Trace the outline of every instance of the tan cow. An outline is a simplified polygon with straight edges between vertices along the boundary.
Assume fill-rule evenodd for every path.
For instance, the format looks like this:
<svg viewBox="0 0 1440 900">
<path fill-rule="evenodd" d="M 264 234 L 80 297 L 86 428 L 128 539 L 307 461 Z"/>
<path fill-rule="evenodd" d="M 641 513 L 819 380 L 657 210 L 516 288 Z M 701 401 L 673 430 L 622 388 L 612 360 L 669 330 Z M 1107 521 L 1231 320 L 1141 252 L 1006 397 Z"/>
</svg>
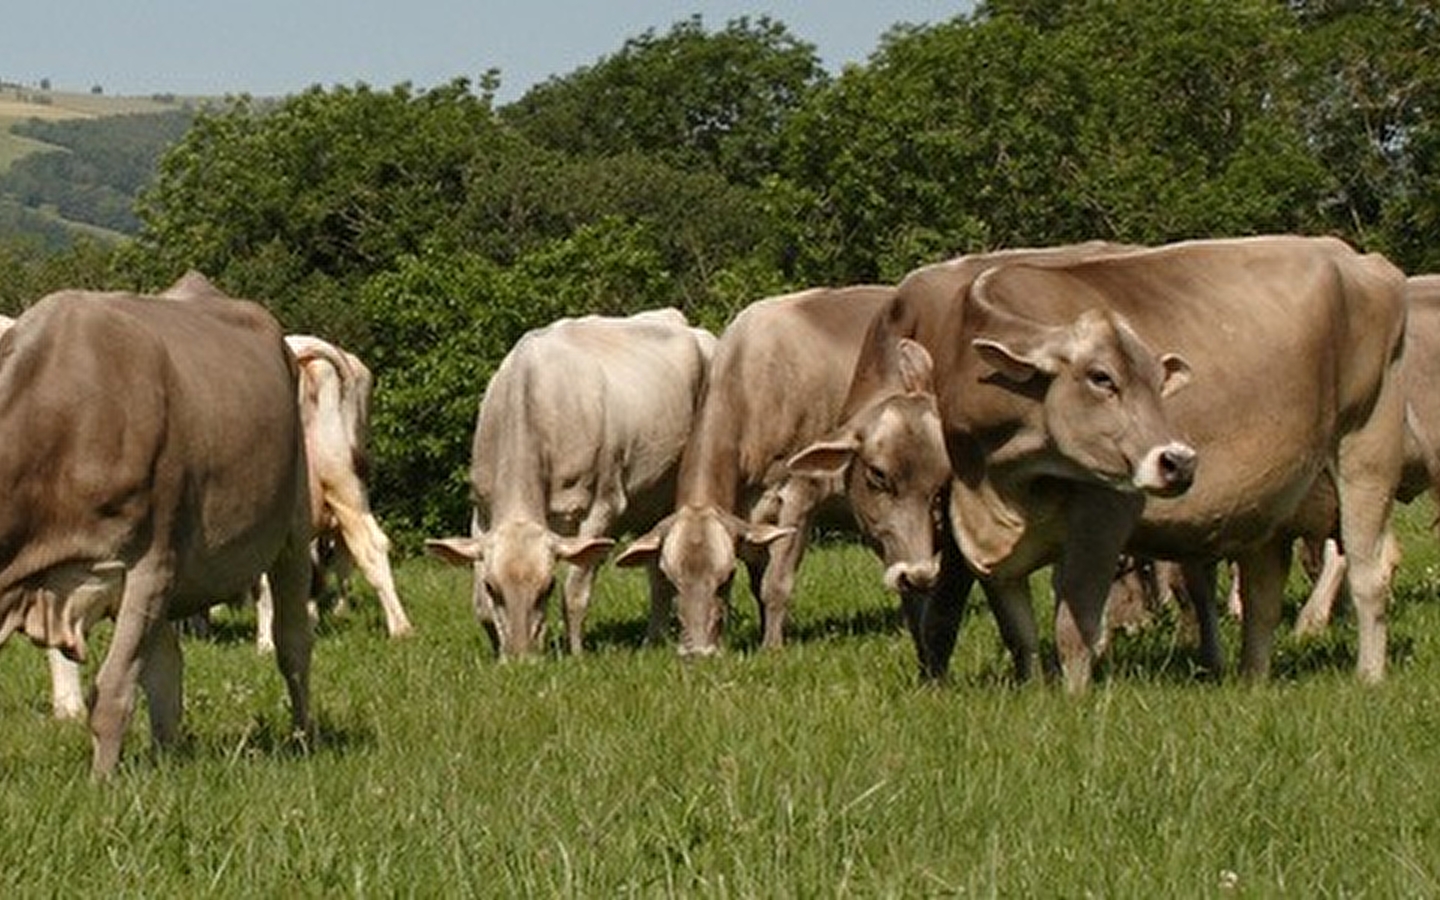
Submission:
<svg viewBox="0 0 1440 900">
<path fill-rule="evenodd" d="M 1317 486 L 1333 472 L 1361 626 L 1358 672 L 1364 680 L 1383 677 L 1389 581 L 1397 553 L 1387 520 L 1400 469 L 1403 405 L 1396 375 L 1404 331 L 1403 275 L 1383 258 L 1358 254 L 1337 240 L 1269 237 L 1195 242 L 1047 263 L 1008 262 L 968 281 L 942 270 L 923 270 L 903 283 L 877 342 L 913 335 L 935 353 L 940 405 L 955 481 L 949 517 L 965 559 L 983 579 L 1020 672 L 1029 671 L 1039 647 L 1025 578 L 1038 567 L 1055 562 L 1058 637 L 1067 687 L 1085 688 L 1099 646 L 1104 599 L 1122 548 L 1165 559 L 1237 558 L 1249 589 L 1241 668 L 1253 676 L 1266 675 L 1293 535 L 1310 525 Z M 945 590 L 928 605 L 920 658 L 929 675 L 943 674 L 953 645 L 967 578 L 949 554 Z M 1175 351 L 1193 366 L 1193 386 L 1160 402 L 1181 370 L 1147 347 Z M 1137 489 L 1174 494 L 1188 482 L 1197 452 L 1200 463 L 1190 490 L 1169 499 L 1146 498 Z"/>
<path fill-rule="evenodd" d="M 561 320 L 525 335 L 507 355 L 491 379 L 480 403 L 473 443 L 471 478 L 474 512 L 470 537 L 427 540 L 427 549 L 450 562 L 474 567 L 473 603 L 502 658 L 527 655 L 543 647 L 546 606 L 559 560 L 572 564 L 564 589 L 564 614 L 570 652 L 581 653 L 583 624 L 597 567 L 614 542 L 612 535 L 651 527 L 669 508 L 673 498 L 675 468 L 691 426 L 714 340 L 708 332 L 689 327 L 679 310 L 665 309 L 619 318 L 593 316 Z M 651 639 L 658 639 L 668 613 L 669 596 L 661 580 L 652 573 Z"/>
<path fill-rule="evenodd" d="M 367 448 L 369 407 L 374 376 L 358 357 L 317 337 L 290 334 L 285 339 L 300 365 L 299 403 L 309 462 L 312 521 L 316 536 L 312 551 L 317 586 L 323 583 L 326 568 L 335 568 L 343 596 L 348 567 L 352 560 L 379 596 L 390 637 L 405 637 L 414 631 L 397 593 L 388 554 L 389 542 L 370 508 L 365 481 L 369 468 Z M 273 649 L 269 642 L 271 606 L 268 588 L 263 582 L 257 593 L 257 644 L 264 653 Z"/>
<path fill-rule="evenodd" d="M 1395 499 L 1408 504 L 1427 490 L 1440 491 L 1440 394 L 1435 387 L 1440 384 L 1440 275 L 1422 275 L 1406 279 L 1407 320 L 1405 353 L 1400 372 L 1405 400 L 1404 461 Z M 1318 507 L 1325 512 L 1317 520 L 1324 533 L 1300 533 L 1305 540 L 1302 562 L 1313 580 L 1312 592 L 1298 615 L 1293 629 L 1298 636 L 1322 632 L 1330 618 L 1334 602 L 1344 589 L 1346 561 L 1333 535 L 1335 494 L 1331 484 L 1322 483 L 1317 491 Z M 1205 617 L 1214 618 L 1213 575 L 1204 563 L 1177 579 L 1172 565 L 1160 563 L 1169 582 L 1184 581 L 1182 592 L 1193 597 L 1202 630 L 1207 627 Z M 1243 610 L 1242 578 L 1233 578 L 1227 606 L 1232 614 L 1240 616 Z"/>
<path fill-rule="evenodd" d="M 0 446 L 0 479 L 17 487 L 0 506 L 0 641 L 19 630 L 36 642 L 83 661 L 88 629 L 101 617 L 117 620 L 107 655 L 99 668 L 89 712 L 97 777 L 115 769 L 139 681 L 147 694 L 153 739 L 162 748 L 177 738 L 182 711 L 180 650 L 171 620 L 189 615 L 221 596 L 238 595 L 265 572 L 275 583 L 277 662 L 289 690 L 294 727 L 309 732 L 308 671 L 312 636 L 304 602 L 309 582 L 306 462 L 296 403 L 297 372 L 275 320 L 258 305 L 211 294 L 183 300 L 70 291 L 49 295 L 28 310 L 0 340 L 0 430 L 23 437 Z"/>
<path fill-rule="evenodd" d="M 881 402 L 867 406 L 843 425 L 840 413 L 857 356 L 871 319 L 891 298 L 894 288 L 877 286 L 814 290 L 760 300 L 740 312 L 719 338 L 704 402 L 682 460 L 673 514 L 628 546 L 616 565 L 657 564 L 678 592 L 682 654 L 709 654 L 718 650 L 736 561 L 743 558 L 760 605 L 764 647 L 782 645 L 784 619 L 813 516 L 822 501 L 843 492 L 863 531 L 879 546 L 889 587 L 896 590 L 927 587 L 936 570 L 933 541 L 934 499 L 949 474 L 939 443 L 939 420 L 930 381 L 930 359 L 922 348 L 907 340 L 894 348 L 905 385 Z M 903 446 L 936 446 L 900 465 L 891 457 Z"/>
</svg>

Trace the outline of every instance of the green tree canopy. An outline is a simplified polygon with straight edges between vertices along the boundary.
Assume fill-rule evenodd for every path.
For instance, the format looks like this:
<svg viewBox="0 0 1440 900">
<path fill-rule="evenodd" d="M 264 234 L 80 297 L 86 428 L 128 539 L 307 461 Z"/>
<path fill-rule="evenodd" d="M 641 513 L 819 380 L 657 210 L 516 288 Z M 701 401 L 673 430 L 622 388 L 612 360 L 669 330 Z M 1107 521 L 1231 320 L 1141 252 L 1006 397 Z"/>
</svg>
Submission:
<svg viewBox="0 0 1440 900">
<path fill-rule="evenodd" d="M 551 78 L 502 111 L 503 117 L 538 145 L 592 157 L 640 152 L 683 169 L 711 168 L 735 183 L 755 184 L 775 169 L 778 137 L 786 121 L 826 79 L 813 45 L 797 40 L 781 23 L 766 17 L 732 19 L 723 29 L 709 34 L 698 15 L 676 24 L 662 36 L 651 30 L 627 41 L 620 51 L 576 72 Z"/>
</svg>

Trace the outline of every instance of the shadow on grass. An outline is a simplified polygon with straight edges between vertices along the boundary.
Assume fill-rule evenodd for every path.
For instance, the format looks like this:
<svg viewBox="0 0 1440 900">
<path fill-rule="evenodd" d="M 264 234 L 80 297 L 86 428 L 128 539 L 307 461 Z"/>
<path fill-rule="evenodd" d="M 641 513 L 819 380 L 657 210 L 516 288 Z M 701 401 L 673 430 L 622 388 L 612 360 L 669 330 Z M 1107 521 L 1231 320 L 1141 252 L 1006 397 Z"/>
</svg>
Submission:
<svg viewBox="0 0 1440 900">
<path fill-rule="evenodd" d="M 203 739 L 189 738 L 166 756 L 193 759 L 221 757 L 232 761 L 243 759 L 302 758 L 312 756 L 342 757 L 375 749 L 379 741 L 374 727 L 364 724 L 340 723 L 322 714 L 316 717 L 314 733 L 309 739 L 290 730 L 288 717 L 256 717 L 242 730 L 225 732 Z"/>
</svg>

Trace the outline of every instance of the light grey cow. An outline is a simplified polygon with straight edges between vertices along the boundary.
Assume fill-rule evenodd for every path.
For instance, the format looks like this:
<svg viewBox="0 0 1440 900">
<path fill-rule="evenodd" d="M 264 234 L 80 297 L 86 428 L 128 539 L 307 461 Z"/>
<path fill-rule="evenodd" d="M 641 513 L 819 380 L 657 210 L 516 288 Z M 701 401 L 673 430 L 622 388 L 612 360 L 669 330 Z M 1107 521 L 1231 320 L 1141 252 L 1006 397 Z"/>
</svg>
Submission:
<svg viewBox="0 0 1440 900">
<path fill-rule="evenodd" d="M 534 653 L 543 646 L 546 605 L 560 560 L 572 565 L 564 586 L 564 614 L 569 651 L 581 653 L 583 624 L 597 567 L 614 543 L 613 535 L 651 527 L 673 502 L 675 469 L 703 389 L 713 335 L 689 326 L 681 312 L 666 308 L 623 318 L 592 316 L 561 320 L 523 336 L 492 376 L 480 403 L 473 443 L 471 478 L 474 512 L 470 536 L 428 540 L 427 549 L 450 562 L 474 567 L 473 605 L 503 658 Z M 669 597 L 664 581 L 652 573 L 650 639 L 659 639 L 668 615 Z"/>
</svg>

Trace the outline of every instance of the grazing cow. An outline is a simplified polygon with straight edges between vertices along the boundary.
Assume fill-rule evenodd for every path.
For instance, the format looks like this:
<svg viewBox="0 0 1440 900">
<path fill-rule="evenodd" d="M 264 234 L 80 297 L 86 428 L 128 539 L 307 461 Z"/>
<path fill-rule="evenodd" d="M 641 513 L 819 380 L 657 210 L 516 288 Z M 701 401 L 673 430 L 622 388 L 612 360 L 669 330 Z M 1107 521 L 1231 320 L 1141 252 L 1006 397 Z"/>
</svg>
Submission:
<svg viewBox="0 0 1440 900">
<path fill-rule="evenodd" d="M 673 514 L 628 546 L 616 565 L 657 564 L 678 593 L 682 654 L 711 654 L 718 649 L 737 556 L 745 561 L 760 608 L 765 648 L 782 645 L 784 618 L 812 519 L 821 502 L 843 490 L 862 529 L 879 547 L 890 588 L 923 588 L 934 578 L 934 499 L 948 478 L 948 466 L 941 451 L 900 464 L 891 459 L 900 447 L 939 445 L 939 421 L 931 385 L 929 355 L 910 340 L 894 348 L 905 385 L 843 423 L 840 411 L 869 321 L 893 296 L 893 287 L 865 287 L 818 289 L 757 301 L 738 314 L 719 339 L 704 401 L 682 459 Z"/>
<path fill-rule="evenodd" d="M 240 594 L 263 572 L 275 583 L 277 662 L 290 694 L 294 727 L 309 732 L 308 673 L 312 637 L 304 603 L 309 582 L 307 464 L 296 402 L 297 373 L 276 321 L 258 305 L 210 293 L 183 300 L 67 290 L 47 297 L 28 310 L 0 340 L 0 429 L 25 438 L 0 447 L 0 481 L 13 486 L 0 508 L 0 641 L 20 630 L 37 643 L 83 661 L 89 627 L 107 615 L 116 621 L 108 652 L 98 671 L 89 709 L 94 774 L 105 777 L 117 765 L 138 682 L 146 689 L 153 740 L 162 748 L 177 738 L 182 710 L 180 649 L 171 620 L 190 615 L 220 597 Z"/>
<path fill-rule="evenodd" d="M 1039 648 L 1025 577 L 1039 566 L 1055 562 L 1058 641 L 1067 687 L 1084 689 L 1099 645 L 1104 599 L 1121 550 L 1184 560 L 1237 558 L 1249 591 L 1241 665 L 1252 677 L 1266 675 L 1292 538 L 1312 526 L 1321 485 L 1333 478 L 1362 626 L 1357 672 L 1367 681 L 1383 677 L 1389 581 L 1397 553 L 1387 520 L 1399 471 L 1404 405 L 1396 376 L 1405 325 L 1402 274 L 1380 256 L 1362 256 L 1335 239 L 1265 237 L 1188 243 L 1043 263 L 1011 261 L 971 279 L 944 268 L 921 270 L 902 284 L 889 314 L 876 320 L 878 345 L 913 335 L 934 352 L 947 447 L 956 476 L 948 513 L 963 557 L 983 580 L 1022 676 Z M 968 578 L 953 553 L 941 557 L 946 573 L 926 612 L 919 658 L 928 675 L 944 674 L 955 637 Z M 1183 368 L 1145 348 L 1173 349 L 1193 366 L 1193 387 L 1167 398 Z M 856 387 L 870 380 L 862 360 Z"/>
<path fill-rule="evenodd" d="M 492 376 L 480 403 L 473 443 L 471 478 L 474 512 L 470 537 L 427 540 L 427 549 L 450 562 L 474 567 L 473 605 L 502 657 L 520 657 L 542 647 L 546 605 L 558 560 L 572 564 L 563 593 L 569 651 L 581 653 L 583 621 L 597 567 L 614 543 L 611 535 L 648 528 L 667 511 L 673 497 L 675 468 L 691 426 L 714 340 L 708 332 L 689 327 L 681 312 L 667 308 L 618 319 L 595 316 L 561 320 L 523 336 Z M 652 573 L 651 639 L 659 639 L 670 601 L 661 580 Z"/>
</svg>

